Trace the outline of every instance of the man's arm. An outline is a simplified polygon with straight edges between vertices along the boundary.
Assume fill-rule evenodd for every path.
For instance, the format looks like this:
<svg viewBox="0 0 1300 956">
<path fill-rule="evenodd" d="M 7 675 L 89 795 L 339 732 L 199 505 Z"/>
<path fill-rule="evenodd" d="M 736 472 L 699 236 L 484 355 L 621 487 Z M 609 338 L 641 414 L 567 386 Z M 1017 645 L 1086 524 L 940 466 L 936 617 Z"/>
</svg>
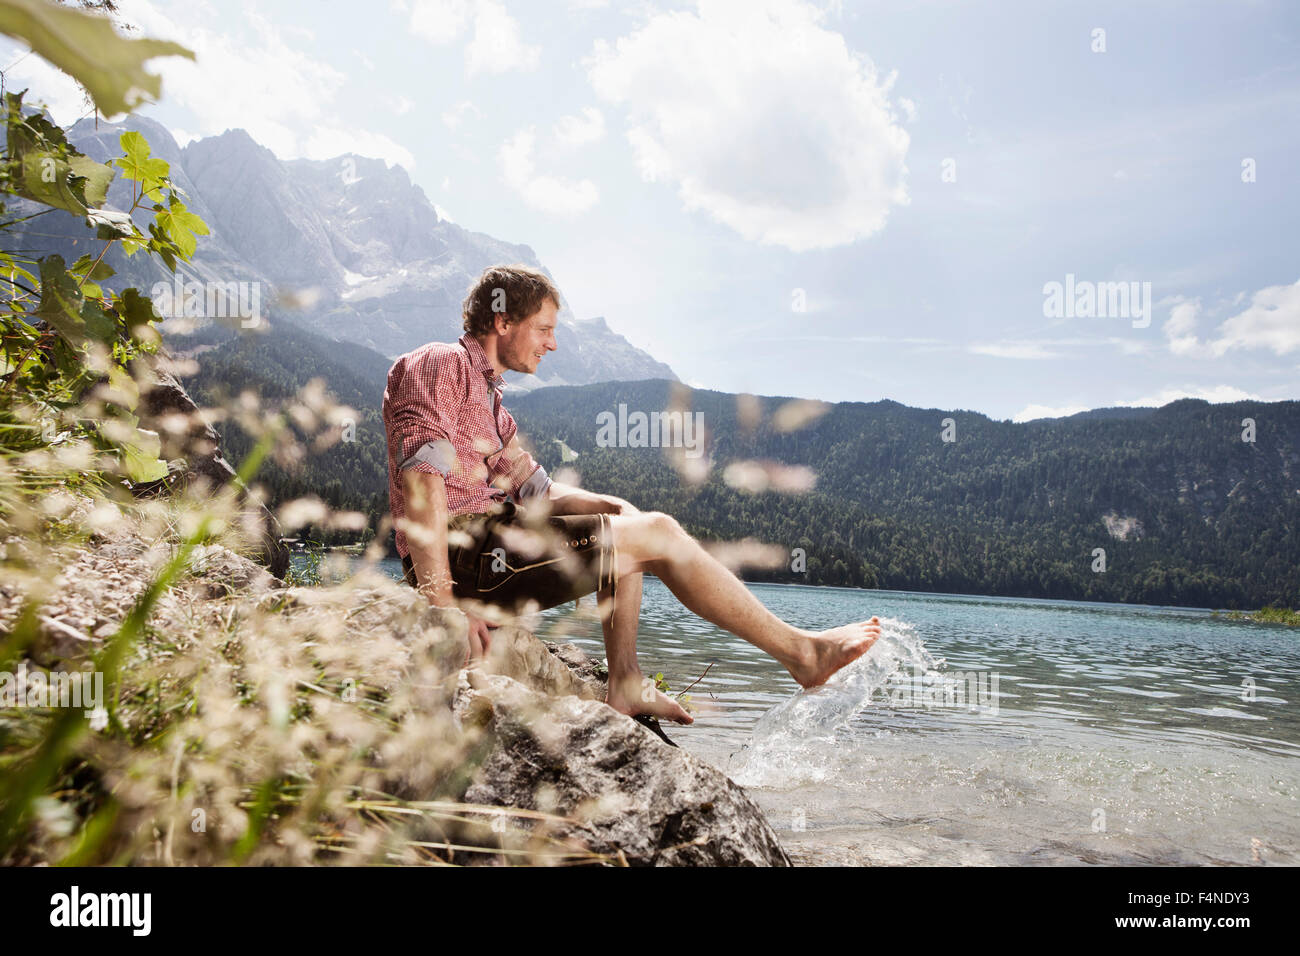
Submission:
<svg viewBox="0 0 1300 956">
<path fill-rule="evenodd" d="M 457 607 L 452 590 L 447 538 L 448 508 L 444 480 L 441 474 L 408 468 L 401 472 L 404 498 L 406 503 L 405 532 L 409 554 L 415 570 L 420 592 L 435 606 L 450 608 Z"/>
<path fill-rule="evenodd" d="M 402 470 L 403 491 L 406 503 L 406 516 L 403 520 L 409 555 L 413 564 L 419 590 L 434 607 L 457 608 L 458 604 L 453 593 L 447 539 L 448 508 L 443 476 L 437 472 L 423 472 L 412 468 Z M 489 629 L 494 626 L 467 610 L 469 647 L 467 661 L 486 656 L 491 644 Z"/>
<path fill-rule="evenodd" d="M 510 489 L 516 500 L 526 503 L 532 496 L 549 498 L 552 515 L 570 515 L 604 513 L 617 514 L 633 514 L 639 511 L 626 500 L 613 496 L 596 494 L 574 486 L 554 481 L 524 448 L 516 428 L 512 428 L 513 433 L 505 446 L 503 462 L 510 481 Z M 508 422 L 513 426 L 512 417 Z"/>
<path fill-rule="evenodd" d="M 614 496 L 596 494 L 574 486 L 552 481 L 549 488 L 549 496 L 552 502 L 552 513 L 560 515 L 594 514 L 599 513 L 622 514 L 636 514 L 638 509 L 625 500 Z"/>
</svg>

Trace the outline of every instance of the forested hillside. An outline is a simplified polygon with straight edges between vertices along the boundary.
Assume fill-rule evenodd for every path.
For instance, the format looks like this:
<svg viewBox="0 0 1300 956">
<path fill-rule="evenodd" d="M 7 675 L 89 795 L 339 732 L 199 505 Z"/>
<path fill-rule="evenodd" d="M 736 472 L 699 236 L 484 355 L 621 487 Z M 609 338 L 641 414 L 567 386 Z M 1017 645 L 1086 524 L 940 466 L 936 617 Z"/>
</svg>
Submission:
<svg viewBox="0 0 1300 956">
<path fill-rule="evenodd" d="M 542 390 L 515 401 L 514 412 L 548 466 L 559 465 L 558 437 L 577 453 L 584 485 L 621 494 L 643 507 L 671 510 L 696 534 L 728 538 L 751 536 L 807 552 L 808 573 L 774 575 L 780 580 L 904 589 L 1214 606 L 1295 603 L 1300 584 L 1300 402 L 1213 405 L 1192 399 L 1124 415 L 1087 415 L 1021 424 L 998 422 L 973 412 L 914 409 L 891 402 L 836 404 L 807 426 L 783 434 L 772 428 L 772 413 L 789 400 L 762 398 L 757 428 L 743 428 L 735 395 L 696 390 L 691 405 L 704 415 L 713 465 L 710 480 L 687 491 L 660 449 L 597 448 L 596 415 L 620 404 L 647 411 L 668 408 L 668 383 L 646 382 Z M 722 467 L 735 460 L 771 460 L 810 467 L 818 481 L 811 492 L 750 494 L 725 484 Z M 1255 442 L 1242 442 L 1242 419 L 1256 420 Z M 1105 549 L 1105 572 L 1094 571 L 1096 548 Z M 944 420 L 951 418 L 951 442 L 943 441 Z"/>
<path fill-rule="evenodd" d="M 667 410 L 673 382 L 651 381 L 542 389 L 506 399 L 541 462 L 553 472 L 562 465 L 560 441 L 579 455 L 572 463 L 586 487 L 627 497 L 641 508 L 672 511 L 693 534 L 708 539 L 758 539 L 806 555 L 806 570 L 748 571 L 746 577 L 831 585 L 1225 607 L 1300 604 L 1300 402 L 1215 404 L 1188 399 L 1157 409 L 1102 410 L 1063 419 L 1014 424 L 971 412 L 915 409 L 890 402 L 837 404 L 791 431 L 774 427 L 774 414 L 788 398 L 743 399 L 702 389 L 686 393 L 708 432 L 706 481 L 685 483 L 661 448 L 600 447 L 597 443 L 600 412 Z M 365 362 L 306 332 L 282 327 L 271 334 L 299 339 L 265 349 L 252 338 L 236 339 L 197 355 L 202 370 L 190 382 L 202 399 L 232 387 L 254 387 L 269 396 L 286 394 L 315 376 L 323 377 L 336 397 L 361 412 L 355 440 L 308 460 L 298 475 L 273 469 L 265 475 L 278 500 L 313 492 L 336 506 L 365 511 L 375 525 L 386 508 L 385 445 L 377 410 L 388 362 L 376 354 L 366 375 L 353 371 Z M 748 491 L 749 480 L 724 480 L 727 466 L 740 460 L 808 467 L 816 485 L 803 492 Z M 1255 441 L 1242 441 L 1244 418 L 1255 420 Z M 240 435 L 225 438 L 233 455 L 247 447 Z M 1098 570 L 1098 548 L 1105 550 L 1105 571 Z"/>
</svg>

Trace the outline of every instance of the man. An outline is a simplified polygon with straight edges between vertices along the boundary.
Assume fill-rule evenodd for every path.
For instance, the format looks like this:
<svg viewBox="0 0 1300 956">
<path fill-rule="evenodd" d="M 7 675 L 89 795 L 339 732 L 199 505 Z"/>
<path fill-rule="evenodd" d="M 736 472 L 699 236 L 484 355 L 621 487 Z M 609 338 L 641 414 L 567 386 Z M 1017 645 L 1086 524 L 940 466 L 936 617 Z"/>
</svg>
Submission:
<svg viewBox="0 0 1300 956">
<path fill-rule="evenodd" d="M 802 687 L 814 687 L 867 651 L 880 634 L 877 617 L 823 632 L 804 631 L 777 618 L 727 569 L 713 558 L 666 513 L 642 513 L 626 500 L 555 482 L 521 445 L 514 420 L 501 403 L 504 370 L 533 374 L 546 353 L 554 350 L 559 294 L 545 275 L 523 265 L 487 268 L 468 293 L 463 306 L 465 333 L 456 344 L 431 343 L 398 358 L 389 373 L 381 410 L 388 438 L 391 509 L 407 579 L 437 607 L 460 607 L 468 616 L 471 659 L 484 655 L 490 646 L 488 608 L 545 609 L 593 592 L 598 592 L 609 674 L 607 702 L 619 712 L 692 723 L 688 713 L 641 674 L 635 653 L 644 571 L 657 575 L 689 610 L 772 654 Z"/>
</svg>

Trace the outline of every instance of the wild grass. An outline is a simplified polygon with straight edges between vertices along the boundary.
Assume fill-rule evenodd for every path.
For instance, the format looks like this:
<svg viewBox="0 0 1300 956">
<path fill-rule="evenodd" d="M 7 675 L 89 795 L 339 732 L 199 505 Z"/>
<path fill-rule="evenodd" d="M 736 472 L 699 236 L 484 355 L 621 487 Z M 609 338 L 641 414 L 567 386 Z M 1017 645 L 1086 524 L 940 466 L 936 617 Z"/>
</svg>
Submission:
<svg viewBox="0 0 1300 956">
<path fill-rule="evenodd" d="M 331 588 L 230 587 L 211 572 L 257 551 L 254 473 L 268 454 L 288 461 L 303 453 L 300 434 L 285 421 L 327 428 L 333 412 L 319 390 L 288 409 L 264 410 L 253 400 L 236 412 L 259 444 L 239 472 L 249 496 L 196 483 L 141 499 L 86 449 L 40 447 L 0 454 L 0 548 L 5 616 L 0 617 L 0 670 L 102 672 L 107 699 L 100 719 L 78 707 L 0 707 L 0 861 L 11 864 L 89 865 L 450 864 L 481 862 L 565 865 L 618 862 L 551 835 L 563 819 L 542 813 L 468 804 L 461 797 L 491 741 L 455 720 L 451 707 L 462 647 L 413 591 L 364 573 Z M 46 625 L 74 584 L 98 594 L 115 573 L 139 592 L 119 616 L 87 604 L 80 613 L 116 618 L 93 634 L 79 632 L 76 613 Z M 73 653 L 56 652 L 49 633 L 77 635 Z M 318 506 L 296 508 L 306 520 L 320 521 Z M 65 573 L 75 565 L 84 579 L 69 583 Z"/>
</svg>

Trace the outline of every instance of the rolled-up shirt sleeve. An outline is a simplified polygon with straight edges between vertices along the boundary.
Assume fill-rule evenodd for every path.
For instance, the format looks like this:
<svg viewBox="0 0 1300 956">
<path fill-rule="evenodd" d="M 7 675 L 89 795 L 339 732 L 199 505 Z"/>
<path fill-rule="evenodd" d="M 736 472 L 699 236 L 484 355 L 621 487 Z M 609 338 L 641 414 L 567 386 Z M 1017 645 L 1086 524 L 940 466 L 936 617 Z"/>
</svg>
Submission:
<svg viewBox="0 0 1300 956">
<path fill-rule="evenodd" d="M 399 470 L 413 469 L 425 473 L 439 472 L 445 478 L 459 469 L 457 451 L 452 440 L 456 432 L 458 415 L 467 398 L 467 371 L 463 362 L 453 354 L 428 353 L 407 367 L 401 381 L 396 384 L 396 399 L 393 404 L 391 441 L 401 442 L 398 454 Z"/>
<path fill-rule="evenodd" d="M 521 503 L 529 498 L 547 496 L 552 482 L 546 471 L 521 444 L 513 418 L 505 411 L 506 425 L 503 436 L 506 440 L 502 457 L 503 471 L 508 477 L 510 494 L 516 501 Z"/>
</svg>

